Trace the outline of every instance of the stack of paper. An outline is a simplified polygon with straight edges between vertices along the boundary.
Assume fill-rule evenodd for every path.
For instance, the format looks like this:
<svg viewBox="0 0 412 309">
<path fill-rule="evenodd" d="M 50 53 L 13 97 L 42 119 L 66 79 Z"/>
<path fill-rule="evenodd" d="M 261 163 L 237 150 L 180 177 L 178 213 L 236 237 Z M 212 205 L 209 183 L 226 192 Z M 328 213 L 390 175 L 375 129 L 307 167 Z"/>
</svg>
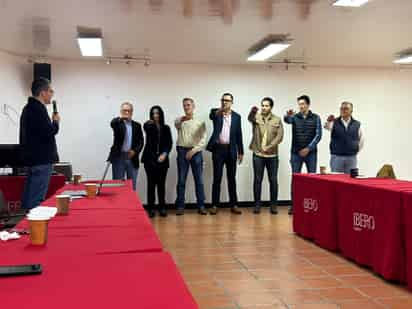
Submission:
<svg viewBox="0 0 412 309">
<path fill-rule="evenodd" d="M 57 214 L 57 208 L 55 207 L 48 207 L 41 206 L 31 209 L 27 216 L 27 219 L 32 220 L 48 220 L 53 217 Z"/>
</svg>

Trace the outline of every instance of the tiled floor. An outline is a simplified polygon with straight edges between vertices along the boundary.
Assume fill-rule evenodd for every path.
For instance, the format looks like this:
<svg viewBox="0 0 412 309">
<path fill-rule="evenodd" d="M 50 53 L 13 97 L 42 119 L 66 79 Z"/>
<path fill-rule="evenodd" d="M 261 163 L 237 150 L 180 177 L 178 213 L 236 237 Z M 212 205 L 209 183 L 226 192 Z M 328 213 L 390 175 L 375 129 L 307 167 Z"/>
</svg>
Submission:
<svg viewBox="0 0 412 309">
<path fill-rule="evenodd" d="M 227 210 L 221 210 L 217 216 L 201 216 L 192 211 L 187 211 L 185 216 L 177 217 L 172 213 L 166 218 L 154 218 L 153 223 L 166 249 L 171 252 L 193 294 L 201 308 L 231 309 L 238 308 L 281 308 L 328 309 L 412 308 L 412 294 L 403 287 L 387 283 L 366 270 L 334 254 L 319 248 L 313 244 L 294 235 L 291 228 L 291 219 L 287 214 L 287 208 L 282 208 L 278 216 L 272 216 L 266 211 L 259 215 L 252 214 L 250 209 L 245 209 L 242 216 L 233 215 Z"/>
</svg>

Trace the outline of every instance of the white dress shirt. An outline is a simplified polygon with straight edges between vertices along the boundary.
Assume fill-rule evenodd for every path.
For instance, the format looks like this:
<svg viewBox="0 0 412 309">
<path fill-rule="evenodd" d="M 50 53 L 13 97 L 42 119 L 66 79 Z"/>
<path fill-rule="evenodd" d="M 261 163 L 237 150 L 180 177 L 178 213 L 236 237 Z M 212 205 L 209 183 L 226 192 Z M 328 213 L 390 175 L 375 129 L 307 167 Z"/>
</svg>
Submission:
<svg viewBox="0 0 412 309">
<path fill-rule="evenodd" d="M 219 138 L 219 143 L 222 144 L 230 144 L 230 138 L 231 120 L 231 113 L 229 114 L 223 115 L 223 124 L 221 132 Z"/>
</svg>

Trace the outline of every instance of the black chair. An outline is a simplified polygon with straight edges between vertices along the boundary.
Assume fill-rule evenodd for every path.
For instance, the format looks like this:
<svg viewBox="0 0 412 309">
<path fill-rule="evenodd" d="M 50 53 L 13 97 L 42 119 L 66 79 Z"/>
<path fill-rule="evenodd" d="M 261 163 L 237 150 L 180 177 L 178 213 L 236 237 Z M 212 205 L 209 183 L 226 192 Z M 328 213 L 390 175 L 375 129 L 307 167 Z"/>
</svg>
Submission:
<svg viewBox="0 0 412 309">
<path fill-rule="evenodd" d="M 62 162 L 54 164 L 53 169 L 55 173 L 62 174 L 65 176 L 66 182 L 70 182 L 72 180 L 73 174 L 72 167 L 71 163 L 67 162 Z"/>
<path fill-rule="evenodd" d="M 25 217 L 26 213 L 26 211 L 22 210 L 15 214 L 10 213 L 10 211 L 8 207 L 2 191 L 0 189 L 0 230 L 4 228 L 12 228 L 16 225 Z"/>
</svg>

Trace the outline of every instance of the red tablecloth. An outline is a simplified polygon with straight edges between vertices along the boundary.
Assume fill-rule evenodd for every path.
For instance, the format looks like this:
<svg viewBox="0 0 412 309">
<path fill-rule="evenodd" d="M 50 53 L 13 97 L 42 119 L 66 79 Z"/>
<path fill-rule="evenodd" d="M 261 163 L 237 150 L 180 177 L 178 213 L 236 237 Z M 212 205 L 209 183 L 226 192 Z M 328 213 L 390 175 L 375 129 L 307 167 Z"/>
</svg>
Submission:
<svg viewBox="0 0 412 309">
<path fill-rule="evenodd" d="M 339 224 L 338 223 L 339 247 L 343 255 L 354 260 L 361 265 L 372 267 L 374 271 L 380 274 L 386 279 L 404 281 L 405 279 L 405 267 L 404 244 L 402 240 L 401 192 L 387 184 L 386 188 L 378 185 L 368 184 L 366 180 L 364 184 L 345 183 L 339 184 L 339 192 L 337 200 Z"/>
<path fill-rule="evenodd" d="M 117 210 L 120 209 L 124 209 L 144 211 L 143 206 L 136 192 L 132 191 L 132 180 L 124 182 L 118 181 L 105 181 L 105 183 L 121 183 L 125 186 L 117 187 L 103 187 L 99 196 L 95 199 L 89 199 L 91 200 L 84 199 L 74 200 L 71 205 L 71 209 L 82 210 L 111 209 Z M 85 190 L 84 184 L 76 185 L 68 184 L 56 192 L 58 195 L 67 190 L 72 191 Z M 42 205 L 51 206 L 55 206 L 56 203 L 54 195 L 42 203 Z M 90 181 L 92 184 L 94 181 Z"/>
<path fill-rule="evenodd" d="M 354 260 L 360 264 L 368 266 L 387 279 L 405 281 L 405 249 L 403 239 L 402 192 L 406 190 L 412 190 L 412 182 L 387 179 L 353 179 L 345 175 L 301 175 L 294 175 L 294 231 L 298 234 L 312 239 L 323 248 L 341 251 L 343 255 Z"/>
<path fill-rule="evenodd" d="M 339 175 L 329 175 L 301 174 L 293 174 L 293 203 L 294 207 L 293 226 L 294 232 L 303 237 L 314 240 L 320 246 L 329 250 L 335 251 L 338 249 L 337 228 L 337 211 L 335 202 L 336 200 L 336 179 L 345 179 Z"/>
<path fill-rule="evenodd" d="M 157 235 L 152 228 L 148 228 L 148 226 L 139 222 L 139 225 L 135 227 L 111 227 L 110 229 L 104 228 L 89 228 L 63 229 L 59 228 L 55 229 L 49 228 L 49 238 L 47 244 L 39 247 L 30 245 L 28 236 L 23 236 L 23 238 L 15 241 L 4 242 L 0 242 L 0 252 L 6 252 L 8 256 L 25 256 L 27 257 L 49 255 L 54 256 L 66 251 L 68 255 L 86 255 L 101 254 L 124 253 L 149 252 L 158 252 L 162 251 L 162 245 Z"/>
<path fill-rule="evenodd" d="M 104 188 L 103 194 L 95 199 L 80 199 L 73 202 L 68 216 L 57 216 L 49 221 L 48 240 L 46 246 L 31 246 L 27 235 L 20 239 L 6 242 L 0 242 L 0 265 L 41 264 L 44 270 L 42 275 L 34 276 L 0 278 L 0 298 L 2 306 L 7 307 L 16 306 L 20 308 L 116 308 L 114 307 L 151 309 L 164 308 L 198 308 L 169 254 L 162 252 L 162 246 L 148 218 L 130 185 L 127 182 L 125 187 Z M 24 220 L 16 228 L 28 228 L 28 222 Z M 53 206 L 55 201 L 53 197 L 44 203 Z M 72 186 L 66 186 L 62 190 L 71 189 Z"/>
<path fill-rule="evenodd" d="M 404 233 L 404 238 L 405 246 L 406 254 L 405 252 L 406 266 L 406 278 L 409 289 L 412 289 L 412 189 L 411 191 L 403 192 L 402 196 L 403 204 L 402 212 L 404 224 L 403 223 Z"/>
<path fill-rule="evenodd" d="M 128 181 L 125 186 L 104 188 L 102 194 L 93 199 L 82 198 L 71 202 L 69 216 L 57 216 L 50 220 L 48 227 L 49 233 L 49 242 L 42 250 L 59 252 L 65 248 L 81 253 L 128 252 L 161 251 L 162 245 L 150 222 L 139 201 Z M 17 229 L 28 229 L 29 225 L 27 220 L 23 220 L 17 225 Z M 20 244 L 23 240 L 16 241 L 21 249 L 31 251 L 27 238 L 24 247 Z M 55 196 L 47 200 L 42 204 L 48 206 L 55 206 Z M 73 185 L 65 185 L 59 192 L 72 189 Z M 11 242 L 6 244 L 10 246 L 15 242 Z M 84 186 L 76 186 L 78 190 Z M 21 250 L 16 250 L 17 255 Z"/>
<path fill-rule="evenodd" d="M 9 208 L 9 211 L 13 212 L 20 209 L 21 202 L 21 198 L 24 190 L 24 186 L 26 177 L 22 176 L 0 176 L 0 189 L 3 193 L 4 197 Z M 65 179 L 64 175 L 52 175 L 50 180 L 49 187 L 46 197 L 47 198 L 53 195 L 59 189 L 65 185 Z"/>
<path fill-rule="evenodd" d="M 17 277 L 0 279 L 1 306 L 5 308 L 57 308 L 61 309 L 86 308 L 106 308 L 173 309 L 193 309 L 198 308 L 169 253 L 159 253 L 101 255 L 97 258 L 92 256 L 65 255 L 49 257 L 31 258 L 10 257 L 6 254 L 0 255 L 0 264 L 41 263 L 43 267 L 43 274 L 34 276 Z"/>
</svg>

